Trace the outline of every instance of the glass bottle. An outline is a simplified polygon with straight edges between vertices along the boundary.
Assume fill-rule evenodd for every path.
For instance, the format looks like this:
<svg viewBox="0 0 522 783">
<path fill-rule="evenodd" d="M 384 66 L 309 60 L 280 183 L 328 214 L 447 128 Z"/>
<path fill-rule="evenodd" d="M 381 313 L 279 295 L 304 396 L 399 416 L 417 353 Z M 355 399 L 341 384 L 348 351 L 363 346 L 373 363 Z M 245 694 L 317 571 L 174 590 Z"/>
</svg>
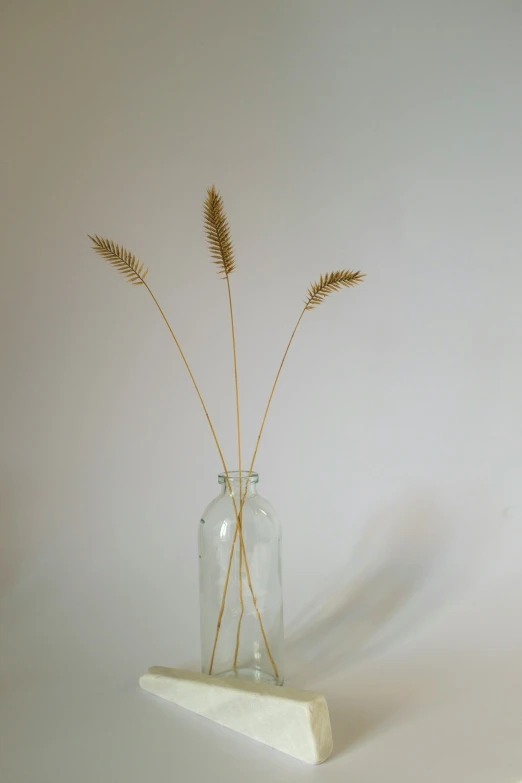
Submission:
<svg viewBox="0 0 522 783">
<path fill-rule="evenodd" d="M 252 681 L 281 685 L 283 681 L 283 611 L 281 569 L 281 527 L 273 508 L 257 493 L 258 473 L 232 471 L 218 476 L 221 492 L 209 505 L 200 520 L 198 540 L 199 550 L 200 612 L 202 663 L 202 671 L 211 675 L 233 676 Z M 238 513 L 242 522 L 238 526 Z"/>
</svg>

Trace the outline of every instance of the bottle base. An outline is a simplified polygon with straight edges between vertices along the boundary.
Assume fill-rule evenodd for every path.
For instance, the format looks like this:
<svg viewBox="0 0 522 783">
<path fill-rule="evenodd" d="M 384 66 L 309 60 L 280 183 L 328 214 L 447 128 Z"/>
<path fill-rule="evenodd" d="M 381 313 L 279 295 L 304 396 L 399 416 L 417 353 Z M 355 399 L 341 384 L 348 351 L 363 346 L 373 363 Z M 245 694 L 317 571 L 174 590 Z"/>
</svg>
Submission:
<svg viewBox="0 0 522 783">
<path fill-rule="evenodd" d="M 235 670 L 231 670 L 223 672 L 219 672 L 216 676 L 225 677 L 232 677 L 256 683 L 263 683 L 277 686 L 284 684 L 282 679 L 277 679 L 274 675 L 255 668 L 241 667 Z"/>
</svg>

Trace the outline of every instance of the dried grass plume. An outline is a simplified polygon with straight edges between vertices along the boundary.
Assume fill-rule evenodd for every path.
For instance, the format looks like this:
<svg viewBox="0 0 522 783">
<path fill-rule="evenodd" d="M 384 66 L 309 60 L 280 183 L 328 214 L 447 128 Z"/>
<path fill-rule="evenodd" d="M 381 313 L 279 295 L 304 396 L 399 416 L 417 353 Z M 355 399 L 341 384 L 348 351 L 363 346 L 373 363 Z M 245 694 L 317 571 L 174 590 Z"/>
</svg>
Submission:
<svg viewBox="0 0 522 783">
<path fill-rule="evenodd" d="M 308 297 L 305 301 L 305 310 L 311 310 L 321 304 L 328 295 L 335 291 L 341 290 L 342 287 L 352 287 L 363 281 L 365 275 L 359 271 L 344 270 L 340 270 L 325 274 L 320 276 L 319 280 L 311 284 L 307 292 Z"/>
<path fill-rule="evenodd" d="M 129 251 L 122 246 L 115 244 L 112 240 L 94 235 L 95 236 L 88 235 L 93 243 L 93 248 L 95 252 L 104 258 L 121 273 L 125 276 L 130 283 L 135 286 L 144 284 L 146 276 L 149 270 Z"/>
<path fill-rule="evenodd" d="M 230 229 L 222 198 L 214 185 L 207 189 L 207 196 L 204 203 L 204 223 L 210 250 L 210 254 L 218 268 L 218 273 L 225 278 L 235 269 L 235 261 Z"/>
</svg>

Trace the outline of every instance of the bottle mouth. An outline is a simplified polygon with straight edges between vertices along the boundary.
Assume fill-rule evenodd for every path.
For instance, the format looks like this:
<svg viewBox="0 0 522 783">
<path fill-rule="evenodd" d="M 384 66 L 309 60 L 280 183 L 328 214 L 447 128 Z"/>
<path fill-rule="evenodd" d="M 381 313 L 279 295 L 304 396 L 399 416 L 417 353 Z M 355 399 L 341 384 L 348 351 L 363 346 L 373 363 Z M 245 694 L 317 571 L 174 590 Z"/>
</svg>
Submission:
<svg viewBox="0 0 522 783">
<path fill-rule="evenodd" d="M 233 482 L 241 482 L 258 483 L 259 477 L 256 472 L 250 472 L 246 470 L 240 471 L 228 471 L 228 481 Z M 227 474 L 224 472 L 218 475 L 218 480 L 219 484 L 227 484 Z"/>
</svg>

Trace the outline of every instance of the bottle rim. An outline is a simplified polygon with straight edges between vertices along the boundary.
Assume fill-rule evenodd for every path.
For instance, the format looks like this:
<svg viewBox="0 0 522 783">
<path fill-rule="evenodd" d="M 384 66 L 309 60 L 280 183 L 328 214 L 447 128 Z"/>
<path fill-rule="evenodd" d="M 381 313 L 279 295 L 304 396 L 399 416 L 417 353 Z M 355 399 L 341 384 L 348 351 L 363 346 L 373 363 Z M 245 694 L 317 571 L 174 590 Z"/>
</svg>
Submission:
<svg viewBox="0 0 522 783">
<path fill-rule="evenodd" d="M 239 471 L 228 471 L 228 480 L 234 482 L 241 481 L 254 483 L 258 483 L 259 479 L 258 473 L 254 472 L 250 472 L 246 470 Z M 223 472 L 218 475 L 218 482 L 221 484 L 225 484 L 227 481 L 227 473 Z"/>
</svg>

